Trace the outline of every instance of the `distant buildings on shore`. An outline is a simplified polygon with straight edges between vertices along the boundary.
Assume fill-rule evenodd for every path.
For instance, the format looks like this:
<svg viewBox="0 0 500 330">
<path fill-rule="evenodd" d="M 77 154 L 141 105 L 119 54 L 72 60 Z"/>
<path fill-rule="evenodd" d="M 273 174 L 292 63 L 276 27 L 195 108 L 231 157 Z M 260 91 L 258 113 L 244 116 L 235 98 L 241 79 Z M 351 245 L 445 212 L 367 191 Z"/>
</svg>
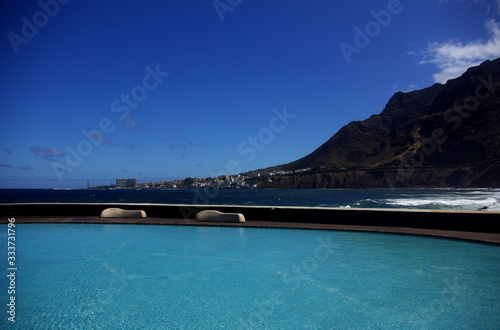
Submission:
<svg viewBox="0 0 500 330">
<path fill-rule="evenodd" d="M 235 175 L 224 175 L 214 178 L 196 178 L 192 177 L 170 181 L 163 181 L 144 183 L 138 183 L 138 178 L 116 178 L 116 185 L 92 187 L 99 189 L 204 189 L 245 189 L 258 188 L 261 183 L 265 183 L 272 182 L 274 178 L 301 174 L 312 170 L 312 168 L 305 168 L 292 171 L 275 170 L 268 172 L 260 173 L 256 173 L 252 175 L 245 175 L 241 174 Z"/>
<path fill-rule="evenodd" d="M 136 179 L 117 178 L 116 181 L 116 187 L 119 188 L 137 188 L 138 186 L 138 179 L 134 178 Z"/>
</svg>

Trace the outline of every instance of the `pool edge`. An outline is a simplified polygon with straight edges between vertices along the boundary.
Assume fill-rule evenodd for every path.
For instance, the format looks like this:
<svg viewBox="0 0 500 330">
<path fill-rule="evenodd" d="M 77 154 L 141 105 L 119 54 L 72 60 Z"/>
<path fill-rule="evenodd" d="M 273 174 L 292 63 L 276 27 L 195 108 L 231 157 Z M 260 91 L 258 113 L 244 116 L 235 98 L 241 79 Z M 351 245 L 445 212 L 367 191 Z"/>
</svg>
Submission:
<svg viewBox="0 0 500 330">
<path fill-rule="evenodd" d="M 500 234 L 483 233 L 475 232 L 449 231 L 401 227 L 381 227 L 361 226 L 339 225 L 315 224 L 272 222 L 250 221 L 243 223 L 238 223 L 196 222 L 191 220 L 179 219 L 147 218 L 142 219 L 134 218 L 125 218 L 103 219 L 98 217 L 94 218 L 40 217 L 16 217 L 16 224 L 81 224 L 110 225 L 153 225 L 176 226 L 211 227 L 244 228 L 262 228 L 308 230 L 321 230 L 344 231 L 402 235 L 423 236 L 432 238 L 436 238 L 457 240 L 488 244 L 500 245 Z M 2 218 L 1 224 L 8 224 Z"/>
</svg>

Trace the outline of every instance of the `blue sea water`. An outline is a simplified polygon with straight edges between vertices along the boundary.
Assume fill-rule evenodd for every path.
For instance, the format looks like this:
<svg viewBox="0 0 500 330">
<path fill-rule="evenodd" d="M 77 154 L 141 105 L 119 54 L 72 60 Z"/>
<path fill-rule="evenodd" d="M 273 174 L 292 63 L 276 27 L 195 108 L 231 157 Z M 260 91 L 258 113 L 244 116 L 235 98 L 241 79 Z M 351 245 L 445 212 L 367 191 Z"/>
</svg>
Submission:
<svg viewBox="0 0 500 330">
<path fill-rule="evenodd" d="M 306 206 L 370 208 L 444 209 L 449 210 L 477 210 L 500 211 L 500 189 L 349 189 L 338 189 L 270 190 L 153 190 L 65 190 L 21 189 L 0 189 L 0 203 L 44 202 L 132 203 L 202 204 L 219 205 L 245 205 Z"/>
<path fill-rule="evenodd" d="M 293 329 L 367 328 L 380 329 L 405 328 L 428 329 L 496 329 L 500 324 L 500 246 L 443 239 L 385 234 L 307 230 L 136 225 L 55 224 L 17 224 L 16 229 L 16 325 L 6 320 L 5 294 L 9 281 L 2 275 L 0 282 L 3 310 L 0 325 L 1 329 L 81 329 L 207 329 L 220 328 L 235 329 L 260 328 Z M 5 243 L 7 228 L 1 225 L 0 240 Z M 6 248 L 2 242 L 2 257 Z"/>
</svg>

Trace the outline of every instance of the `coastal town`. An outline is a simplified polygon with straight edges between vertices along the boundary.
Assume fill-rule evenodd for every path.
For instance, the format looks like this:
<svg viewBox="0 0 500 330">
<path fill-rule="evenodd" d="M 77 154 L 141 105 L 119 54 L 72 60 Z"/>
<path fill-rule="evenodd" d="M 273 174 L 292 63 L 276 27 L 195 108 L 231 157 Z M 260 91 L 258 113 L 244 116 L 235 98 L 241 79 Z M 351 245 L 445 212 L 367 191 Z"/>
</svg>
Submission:
<svg viewBox="0 0 500 330">
<path fill-rule="evenodd" d="M 271 183 L 275 180 L 280 180 L 284 177 L 288 177 L 294 175 L 298 175 L 310 171 L 314 168 L 305 168 L 292 171 L 274 170 L 268 172 L 256 173 L 249 173 L 233 175 L 222 175 L 214 178 L 208 177 L 197 178 L 191 177 L 171 181 L 139 182 L 137 178 L 117 178 L 116 183 L 104 186 L 99 186 L 91 187 L 88 182 L 87 188 L 98 189 L 253 189 L 258 188 L 264 184 Z"/>
</svg>

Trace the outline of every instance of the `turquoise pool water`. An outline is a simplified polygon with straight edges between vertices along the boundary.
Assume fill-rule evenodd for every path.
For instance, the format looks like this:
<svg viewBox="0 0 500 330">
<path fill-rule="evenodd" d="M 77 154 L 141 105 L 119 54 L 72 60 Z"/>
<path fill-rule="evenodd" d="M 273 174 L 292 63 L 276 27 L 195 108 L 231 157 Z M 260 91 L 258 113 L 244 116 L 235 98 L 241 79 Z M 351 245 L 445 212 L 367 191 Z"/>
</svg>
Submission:
<svg viewBox="0 0 500 330">
<path fill-rule="evenodd" d="M 327 328 L 480 328 L 491 329 L 500 327 L 500 247 L 452 240 L 383 234 L 306 230 L 201 227 L 133 225 L 46 224 L 17 224 L 16 233 L 16 329 L 47 328 L 91 328 L 108 329 L 153 328 L 259 328 L 304 329 Z M 0 328 L 10 328 L 4 308 Z M 7 292 L 8 280 L 4 275 L 0 283 L 2 292 Z"/>
</svg>

